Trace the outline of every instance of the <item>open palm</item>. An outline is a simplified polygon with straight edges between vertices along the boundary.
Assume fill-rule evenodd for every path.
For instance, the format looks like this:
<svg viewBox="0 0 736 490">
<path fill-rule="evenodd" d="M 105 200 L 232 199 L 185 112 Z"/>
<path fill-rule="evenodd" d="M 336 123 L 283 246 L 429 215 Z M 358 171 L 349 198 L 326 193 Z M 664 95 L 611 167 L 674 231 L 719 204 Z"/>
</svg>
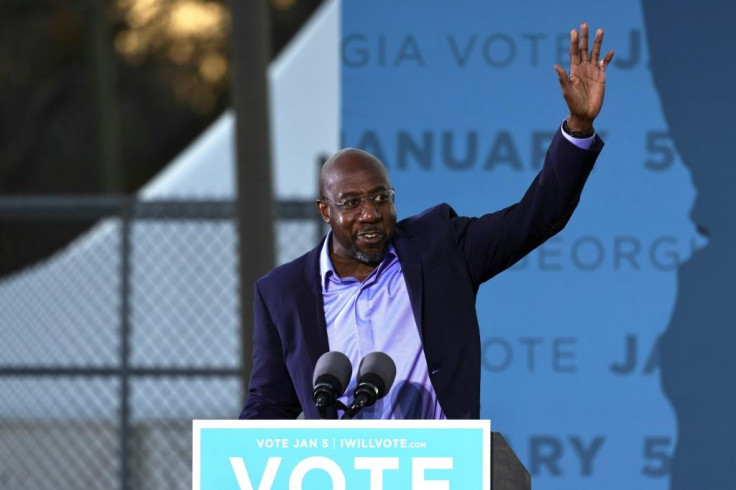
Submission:
<svg viewBox="0 0 736 490">
<path fill-rule="evenodd" d="M 603 36 L 603 29 L 598 29 L 595 36 L 592 51 L 588 54 L 588 24 L 582 23 L 579 36 L 577 29 L 572 29 L 570 37 L 570 69 L 569 76 L 561 66 L 555 65 L 562 91 L 570 112 L 568 123 L 572 129 L 586 130 L 592 127 L 592 122 L 599 113 L 602 106 L 605 90 L 606 77 L 605 72 L 606 68 L 613 58 L 613 51 L 609 51 L 604 58 L 599 60 Z"/>
</svg>

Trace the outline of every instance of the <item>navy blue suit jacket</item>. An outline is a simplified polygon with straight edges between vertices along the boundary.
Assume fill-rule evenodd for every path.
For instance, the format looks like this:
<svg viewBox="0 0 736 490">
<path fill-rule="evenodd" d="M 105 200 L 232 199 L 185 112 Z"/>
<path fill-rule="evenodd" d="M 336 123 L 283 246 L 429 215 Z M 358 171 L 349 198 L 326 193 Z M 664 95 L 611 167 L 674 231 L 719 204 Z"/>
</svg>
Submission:
<svg viewBox="0 0 736 490">
<path fill-rule="evenodd" d="M 441 204 L 397 223 L 393 243 L 400 261 L 412 308 L 419 330 L 432 383 L 443 411 L 448 418 L 480 418 L 481 337 L 475 307 L 476 294 L 481 284 L 512 265 L 565 226 L 578 202 L 585 182 L 603 145 L 597 137 L 592 150 L 580 149 L 568 141 L 557 131 L 546 156 L 544 166 L 518 204 L 478 218 L 460 217 L 448 204 Z M 306 418 L 320 418 L 311 398 L 313 370 L 318 358 L 329 350 L 319 273 L 320 244 L 302 257 L 274 269 L 255 284 L 253 364 L 248 396 L 240 418 L 293 419 L 303 410 Z"/>
</svg>

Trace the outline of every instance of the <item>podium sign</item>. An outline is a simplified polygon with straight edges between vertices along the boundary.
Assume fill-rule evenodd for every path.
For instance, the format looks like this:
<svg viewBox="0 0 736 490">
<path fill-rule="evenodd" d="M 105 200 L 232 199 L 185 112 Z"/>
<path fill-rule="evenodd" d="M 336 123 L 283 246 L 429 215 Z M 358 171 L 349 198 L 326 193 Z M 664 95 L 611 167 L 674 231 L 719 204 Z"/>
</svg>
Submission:
<svg viewBox="0 0 736 490">
<path fill-rule="evenodd" d="M 193 425 L 193 490 L 346 490 L 379 490 L 383 489 L 422 490 L 485 490 L 490 488 L 491 462 L 491 422 L 487 420 L 370 420 L 218 421 L 194 420 Z"/>
</svg>

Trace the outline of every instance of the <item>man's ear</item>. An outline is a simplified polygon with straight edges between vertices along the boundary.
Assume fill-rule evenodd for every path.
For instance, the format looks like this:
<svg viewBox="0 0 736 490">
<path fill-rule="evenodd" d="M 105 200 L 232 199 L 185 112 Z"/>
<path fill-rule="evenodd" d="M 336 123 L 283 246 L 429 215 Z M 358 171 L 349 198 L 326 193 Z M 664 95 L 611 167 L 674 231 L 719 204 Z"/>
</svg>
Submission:
<svg viewBox="0 0 736 490">
<path fill-rule="evenodd" d="M 330 222 L 330 209 L 328 205 L 324 202 L 320 200 L 317 200 L 316 202 L 318 210 L 320 213 L 324 221 L 329 224 Z"/>
</svg>

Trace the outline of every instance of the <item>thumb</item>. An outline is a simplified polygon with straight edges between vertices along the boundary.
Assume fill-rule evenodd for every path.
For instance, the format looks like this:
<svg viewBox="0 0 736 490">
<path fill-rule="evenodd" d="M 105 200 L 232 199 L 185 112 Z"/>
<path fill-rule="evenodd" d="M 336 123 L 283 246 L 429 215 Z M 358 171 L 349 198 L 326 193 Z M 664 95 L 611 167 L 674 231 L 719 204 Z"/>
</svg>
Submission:
<svg viewBox="0 0 736 490">
<path fill-rule="evenodd" d="M 570 85 L 570 81 L 565 71 L 560 65 L 556 64 L 554 66 L 555 71 L 557 72 L 558 78 L 560 84 L 563 89 Z"/>
</svg>

